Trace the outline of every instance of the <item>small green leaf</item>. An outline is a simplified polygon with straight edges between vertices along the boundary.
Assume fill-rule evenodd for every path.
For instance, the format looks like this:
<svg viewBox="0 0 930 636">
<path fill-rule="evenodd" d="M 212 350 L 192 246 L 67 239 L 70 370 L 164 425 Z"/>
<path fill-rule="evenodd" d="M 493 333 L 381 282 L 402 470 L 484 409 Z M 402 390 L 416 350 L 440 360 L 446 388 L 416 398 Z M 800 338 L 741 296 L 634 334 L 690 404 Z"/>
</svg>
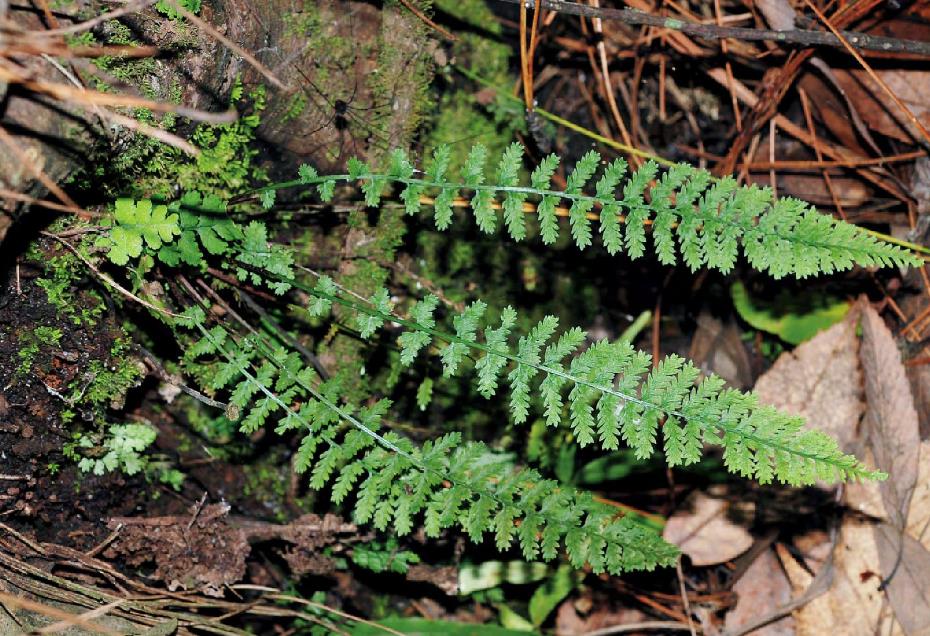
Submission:
<svg viewBox="0 0 930 636">
<path fill-rule="evenodd" d="M 467 564 L 460 567 L 459 572 L 459 594 L 464 596 L 478 591 L 497 587 L 505 583 L 519 585 L 539 581 L 547 575 L 549 568 L 545 563 L 520 561 L 487 561 L 479 564 Z"/>
<path fill-rule="evenodd" d="M 767 301 L 751 297 L 744 285 L 738 281 L 731 286 L 731 295 L 736 310 L 743 319 L 756 329 L 776 335 L 786 342 L 796 345 L 809 339 L 819 332 L 843 320 L 849 309 L 849 303 L 843 299 L 825 295 L 818 291 L 808 290 L 794 293 L 782 292 L 773 300 Z"/>
<path fill-rule="evenodd" d="M 579 577 L 571 566 L 562 564 L 555 573 L 536 589 L 529 601 L 529 616 L 534 627 L 540 627 L 560 602 L 572 592 L 578 584 Z"/>
</svg>

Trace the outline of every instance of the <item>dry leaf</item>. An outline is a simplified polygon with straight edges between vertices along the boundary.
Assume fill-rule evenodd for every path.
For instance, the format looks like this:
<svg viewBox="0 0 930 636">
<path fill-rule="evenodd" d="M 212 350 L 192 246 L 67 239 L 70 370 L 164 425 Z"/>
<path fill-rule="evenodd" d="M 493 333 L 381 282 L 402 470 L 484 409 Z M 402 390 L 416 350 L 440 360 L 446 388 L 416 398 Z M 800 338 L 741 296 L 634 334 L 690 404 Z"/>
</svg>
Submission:
<svg viewBox="0 0 930 636">
<path fill-rule="evenodd" d="M 765 550 L 750 566 L 733 587 L 738 596 L 738 601 L 734 609 L 727 613 L 725 622 L 726 630 L 730 632 L 753 622 L 757 619 L 787 604 L 791 599 L 791 586 L 778 560 L 771 550 Z M 752 631 L 754 636 L 792 636 L 796 630 L 794 618 L 790 615 Z"/>
<path fill-rule="evenodd" d="M 930 552 L 917 540 L 884 522 L 874 529 L 883 578 L 886 582 L 886 592 L 896 619 L 907 636 L 930 635 Z"/>
<path fill-rule="evenodd" d="M 878 314 L 868 303 L 864 301 L 862 313 L 863 342 L 860 353 L 865 379 L 865 390 L 868 404 L 865 419 L 869 442 L 877 467 L 888 474 L 889 478 L 879 485 L 886 511 L 892 524 L 901 530 L 905 527 L 910 499 L 913 494 L 918 474 L 918 456 L 920 445 L 917 416 L 908 380 L 893 336 Z"/>
<path fill-rule="evenodd" d="M 907 373 L 915 403 L 915 407 L 919 417 L 919 431 L 922 439 L 930 438 L 930 365 L 924 364 L 914 366 L 910 366 L 905 369 Z"/>
<path fill-rule="evenodd" d="M 824 594 L 817 596 L 799 608 L 795 614 L 798 636 L 833 634 L 847 636 L 874 636 L 883 610 L 884 596 L 879 589 L 880 577 L 875 570 L 878 560 L 878 554 L 874 538 L 872 523 L 851 519 L 845 522 L 840 530 L 830 573 L 832 577 L 829 590 Z M 806 569 L 785 553 L 782 557 L 782 562 L 797 597 L 805 594 L 815 579 Z"/>
<path fill-rule="evenodd" d="M 834 75 L 855 106 L 860 116 L 868 127 L 884 135 L 906 142 L 923 138 L 907 117 L 882 88 L 861 69 L 852 70 L 834 69 Z M 886 83 L 889 88 L 910 110 L 925 127 L 930 126 L 930 72 L 924 70 L 890 69 L 876 71 L 877 75 Z"/>
<path fill-rule="evenodd" d="M 857 452 L 890 475 L 886 483 L 849 484 L 846 491 L 846 504 L 871 516 L 889 520 L 884 522 L 852 515 L 845 516 L 832 553 L 831 584 L 826 593 L 804 604 L 795 614 L 798 634 L 930 634 L 930 532 L 925 532 L 930 522 L 930 442 L 920 443 L 916 410 L 895 340 L 875 310 L 864 301 L 850 318 L 781 357 L 757 385 L 757 391 L 770 403 L 807 417 L 813 424 L 840 438 L 845 450 Z M 779 555 L 797 597 L 806 591 L 814 578 L 787 553 Z M 868 436 L 867 445 L 856 436 L 855 424 L 861 412 L 863 393 L 867 400 L 862 436 Z M 861 315 L 862 345 L 855 338 L 855 315 Z M 885 589 L 880 585 L 894 572 Z"/>
<path fill-rule="evenodd" d="M 669 519 L 662 535 L 668 541 L 676 545 L 689 557 L 695 566 L 713 565 L 730 560 L 743 553 L 752 545 L 753 539 L 746 529 L 736 524 L 727 517 L 727 502 L 698 492 L 689 499 L 686 505 Z"/>
<path fill-rule="evenodd" d="M 752 380 L 751 364 L 739 330 L 732 321 L 725 324 L 703 310 L 697 318 L 697 328 L 693 336 L 688 357 L 706 374 L 714 373 L 725 380 L 729 385 L 738 388 L 748 387 Z"/>
<path fill-rule="evenodd" d="M 756 0 L 755 6 L 764 17 L 767 24 L 774 30 L 791 30 L 795 29 L 795 11 L 787 0 Z"/>
<path fill-rule="evenodd" d="M 769 370 L 759 378 L 754 389 L 762 401 L 793 414 L 803 416 L 810 425 L 836 438 L 848 453 L 853 446 L 860 417 L 864 409 L 861 371 L 858 356 L 859 343 L 856 334 L 856 323 L 859 312 L 854 308 L 843 321 L 818 334 L 792 351 L 783 353 Z"/>
</svg>

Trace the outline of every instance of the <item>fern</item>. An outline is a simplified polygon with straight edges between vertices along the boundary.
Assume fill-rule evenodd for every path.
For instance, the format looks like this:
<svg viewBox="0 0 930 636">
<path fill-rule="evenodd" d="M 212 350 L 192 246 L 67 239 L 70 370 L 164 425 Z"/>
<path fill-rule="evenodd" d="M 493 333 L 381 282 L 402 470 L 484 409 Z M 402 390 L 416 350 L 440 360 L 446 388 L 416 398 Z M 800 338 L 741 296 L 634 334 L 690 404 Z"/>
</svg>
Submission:
<svg viewBox="0 0 930 636">
<path fill-rule="evenodd" d="M 174 267 L 184 264 L 199 269 L 206 268 L 210 259 L 216 257 L 220 266 L 229 269 L 241 281 L 248 281 L 255 285 L 266 284 L 277 294 L 282 294 L 291 288 L 285 281 L 293 277 L 293 254 L 289 249 L 268 240 L 266 225 L 255 220 L 242 227 L 227 215 L 227 202 L 215 196 L 192 191 L 167 205 L 154 205 L 148 200 L 119 199 L 116 204 L 110 232 L 100 238 L 97 244 L 107 248 L 110 261 L 118 265 L 126 265 L 130 258 L 138 258 L 147 246 L 164 264 Z"/>
<path fill-rule="evenodd" d="M 435 226 L 442 231 L 451 225 L 453 204 L 460 191 L 471 192 L 469 203 L 479 228 L 488 234 L 497 230 L 496 206 L 502 208 L 504 225 L 514 241 L 527 237 L 523 211 L 528 199 L 533 197 L 543 243 L 552 244 L 558 237 L 557 205 L 566 205 L 571 237 L 580 250 L 593 243 L 592 219 L 599 221 L 601 241 L 611 255 L 624 251 L 633 259 L 645 255 L 646 227 L 652 225 L 652 240 L 660 262 L 673 265 L 679 256 L 692 271 L 704 266 L 726 272 L 732 271 L 741 249 L 751 266 L 776 278 L 792 275 L 799 278 L 849 269 L 854 265 L 914 265 L 920 262 L 911 252 L 877 239 L 856 226 L 822 214 L 803 201 L 788 197 L 775 200 L 769 187 L 740 186 L 731 177 L 715 180 L 705 171 L 681 162 L 661 174 L 656 163 L 647 162 L 624 181 L 619 198 L 616 192 L 628 166 L 620 159 L 606 166 L 591 195 L 584 191 L 601 164 L 601 156 L 593 150 L 584 155 L 569 175 L 564 191 L 551 190 L 551 180 L 559 161 L 555 155 L 547 156 L 532 172 L 528 187 L 518 183 L 523 161 L 523 146 L 514 142 L 497 162 L 497 183 L 485 184 L 486 149 L 478 143 L 469 153 L 458 181 L 448 176 L 451 149 L 439 146 L 428 163 L 422 178 L 415 178 L 412 166 L 401 150 L 392 152 L 390 169 L 379 174 L 360 161 L 351 161 L 349 174 L 322 176 L 304 165 L 298 180 L 275 184 L 259 191 L 261 195 L 281 188 L 315 185 L 327 200 L 338 181 L 360 183 L 368 205 L 377 205 L 388 183 L 401 186 L 400 196 L 408 213 L 414 214 L 422 203 L 432 203 Z"/>
<path fill-rule="evenodd" d="M 144 245 L 156 251 L 165 243 L 170 243 L 174 237 L 181 234 L 177 213 L 169 214 L 167 205 L 153 205 L 152 201 L 147 199 L 136 201 L 131 199 L 121 198 L 116 201 L 114 208 L 113 226 L 108 234 L 102 235 L 96 244 L 107 249 L 110 260 L 119 265 L 126 265 L 130 258 L 138 258 L 142 253 Z"/>
<path fill-rule="evenodd" d="M 525 333 L 517 333 L 518 313 L 509 306 L 493 321 L 480 299 L 449 317 L 453 331 L 439 328 L 437 297 L 428 294 L 401 316 L 388 289 L 379 287 L 366 300 L 321 275 L 312 286 L 295 278 L 293 251 L 269 240 L 267 228 L 258 220 L 242 225 L 228 215 L 224 201 L 193 192 L 166 206 L 124 199 L 117 203 L 110 232 L 99 239 L 114 263 L 124 264 L 148 250 L 168 267 L 218 268 L 241 280 L 284 294 L 293 287 L 307 293 L 306 312 L 322 318 L 339 304 L 363 340 L 372 338 L 387 325 L 398 332 L 399 363 L 411 366 L 423 352 L 435 348 L 445 377 L 457 376 L 473 360 L 477 393 L 489 399 L 505 392 L 513 422 L 524 423 L 540 407 L 547 426 L 567 425 L 579 445 L 613 450 L 625 442 L 641 460 L 662 446 L 670 466 L 697 463 L 706 444 L 720 446 L 729 471 L 767 483 L 775 480 L 794 485 L 826 481 L 880 478 L 822 433 L 804 429 L 802 420 L 760 404 L 755 394 L 726 389 L 719 377 L 703 377 L 689 361 L 670 355 L 653 367 L 651 357 L 625 342 L 587 342 L 586 333 L 577 327 L 560 332 L 557 318 L 548 315 Z M 674 562 L 677 551 L 630 517 L 619 518 L 589 494 L 566 487 L 454 433 L 420 445 L 394 432 L 381 430 L 390 402 L 385 399 L 360 406 L 346 402 L 344 377 L 321 378 L 296 352 L 269 343 L 259 330 L 242 337 L 221 324 L 208 327 L 202 308 L 188 310 L 184 323 L 201 335 L 185 349 L 184 365 L 211 393 L 228 395 L 227 415 L 247 434 L 274 422 L 278 433 L 300 431 L 303 436 L 294 460 L 299 472 L 309 472 L 313 489 L 329 487 L 334 504 L 354 496 L 355 519 L 403 535 L 423 524 L 429 537 L 456 526 L 478 543 L 490 532 L 501 550 L 517 542 L 526 558 L 553 558 L 563 548 L 576 567 L 588 563 L 595 572 L 650 568 Z M 479 229 L 490 234 L 502 225 L 515 241 L 528 236 L 525 211 L 535 209 L 543 242 L 552 244 L 559 236 L 558 215 L 566 216 L 573 241 L 582 250 L 594 242 L 594 221 L 605 249 L 639 258 L 646 250 L 648 224 L 659 261 L 731 271 L 741 250 L 752 266 L 775 276 L 803 276 L 872 264 L 909 264 L 915 261 L 907 251 L 879 241 L 853 225 L 839 222 L 794 199 L 774 200 L 766 188 L 740 186 L 732 179 L 711 180 L 710 174 L 681 163 L 660 174 L 653 162 L 630 174 L 622 158 L 608 164 L 598 177 L 601 157 L 592 150 L 569 173 L 564 191 L 552 190 L 551 181 L 560 160 L 551 154 L 529 174 L 530 186 L 520 185 L 524 149 L 513 143 L 496 163 L 495 184 L 486 183 L 487 150 L 478 144 L 470 151 L 459 181 L 449 177 L 450 149 L 439 147 L 420 174 L 402 151 L 391 152 L 385 172 L 374 172 L 362 161 L 350 160 L 346 175 L 323 176 L 303 165 L 298 180 L 259 190 L 262 207 L 273 207 L 278 189 L 295 185 L 314 186 L 321 199 L 331 200 L 338 182 L 359 182 L 367 205 L 376 207 L 392 185 L 402 186 L 399 194 L 408 215 L 431 203 L 437 229 L 450 227 L 457 198 L 466 195 Z M 424 409 L 434 384 L 426 378 L 415 398 Z"/>
<path fill-rule="evenodd" d="M 628 342 L 599 341 L 582 350 L 586 333 L 575 327 L 555 338 L 558 320 L 548 315 L 513 345 L 509 341 L 517 314 L 511 307 L 503 311 L 499 327 L 485 328 L 483 342 L 476 337 L 487 306 L 477 300 L 452 318 L 454 334 L 435 329 L 436 298 L 431 295 L 413 305 L 408 319 L 384 310 L 385 304 L 362 303 L 327 279 L 314 287 L 292 282 L 316 298 L 310 302 L 316 315 L 336 304 L 347 307 L 363 320 L 374 318 L 380 325 L 389 320 L 405 329 L 398 339 L 402 363 L 409 366 L 428 345 L 437 344 L 445 376 L 455 375 L 469 350 L 480 356 L 476 363 L 478 393 L 491 398 L 504 382 L 510 389 L 509 410 L 516 424 L 527 421 L 533 395 L 539 394 L 548 425 L 560 424 L 567 406 L 570 426 L 581 447 L 596 443 L 606 450 L 617 449 L 622 438 L 641 460 L 653 454 L 660 435 L 668 463 L 673 466 L 697 463 L 705 443 L 723 447 L 725 464 L 732 472 L 767 483 L 774 480 L 793 485 L 808 485 L 820 480 L 828 481 L 883 478 L 883 474 L 869 470 L 854 457 L 842 453 L 833 439 L 818 431 L 804 429 L 804 420 L 759 403 L 756 395 L 725 388 L 721 379 L 710 375 L 696 384 L 700 372 L 692 363 L 674 355 L 663 359 L 653 371 L 650 355 L 634 349 Z M 384 298 L 386 291 L 372 298 Z"/>
<path fill-rule="evenodd" d="M 381 419 L 390 406 L 388 399 L 360 408 L 340 402 L 340 379 L 320 380 L 311 367 L 304 367 L 298 355 L 281 348 L 274 349 L 257 333 L 238 340 L 221 325 L 206 328 L 204 312 L 198 306 L 186 312 L 187 325 L 200 333 L 200 339 L 187 351 L 188 364 L 209 355 L 219 359 L 212 383 L 213 389 L 229 391 L 231 411 L 241 417 L 241 431 L 251 433 L 273 416 L 279 417 L 276 432 L 305 431 L 294 462 L 300 472 L 310 470 L 310 486 L 319 490 L 330 484 L 332 501 L 339 505 L 355 492 L 354 516 L 359 523 L 370 523 L 382 531 L 390 527 L 399 535 L 407 535 L 422 524 L 428 536 L 437 537 L 443 529 L 458 527 L 477 543 L 492 533 L 496 547 L 502 551 L 517 543 L 526 559 L 554 559 L 563 547 L 577 568 L 588 562 L 594 571 L 617 573 L 673 564 L 678 552 L 630 515 L 618 518 L 614 509 L 595 501 L 592 495 L 544 478 L 533 469 L 514 466 L 510 457 L 492 452 L 482 443 L 464 442 L 456 432 L 418 446 L 393 432 L 381 432 Z"/>
</svg>

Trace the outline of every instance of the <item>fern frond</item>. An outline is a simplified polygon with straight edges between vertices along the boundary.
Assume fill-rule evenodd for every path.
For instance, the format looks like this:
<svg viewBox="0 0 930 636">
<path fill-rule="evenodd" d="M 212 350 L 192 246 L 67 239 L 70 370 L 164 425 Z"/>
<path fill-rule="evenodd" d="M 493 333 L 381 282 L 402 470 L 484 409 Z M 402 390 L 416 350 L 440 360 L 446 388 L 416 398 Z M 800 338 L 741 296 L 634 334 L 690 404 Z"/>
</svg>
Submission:
<svg viewBox="0 0 930 636">
<path fill-rule="evenodd" d="M 445 528 L 458 527 L 476 543 L 492 532 L 498 549 L 505 550 L 516 540 L 527 558 L 553 559 L 563 547 L 571 561 L 579 566 L 589 563 L 595 572 L 620 572 L 671 565 L 677 557 L 677 550 L 630 516 L 618 518 L 614 509 L 595 501 L 591 495 L 543 478 L 535 470 L 515 467 L 509 457 L 492 452 L 479 442 L 462 443 L 460 434 L 452 433 L 418 446 L 393 432 L 378 432 L 390 404 L 386 399 L 358 409 L 338 401 L 339 383 L 320 382 L 311 369 L 296 370 L 295 356 L 282 349 L 271 349 L 259 334 L 249 337 L 247 346 L 227 347 L 230 335 L 219 336 L 222 326 L 206 329 L 202 312 L 190 322 L 211 345 L 199 347 L 225 358 L 222 386 L 237 383 L 231 391 L 260 396 L 251 406 L 244 406 L 243 431 L 265 420 L 272 412 L 282 413 L 277 432 L 299 429 L 307 431 L 294 460 L 299 471 L 311 469 L 310 486 L 318 490 L 332 483 L 332 501 L 342 503 L 355 493 L 354 518 L 360 523 L 370 523 L 382 531 L 391 526 L 398 535 L 410 534 L 422 516 L 427 535 L 434 538 Z M 510 311 L 492 337 L 498 339 L 511 321 Z M 299 409 L 290 406 L 295 400 L 303 402 Z M 289 387 L 283 395 L 276 391 L 276 387 Z"/>
<path fill-rule="evenodd" d="M 108 255 L 111 261 L 119 265 L 124 265 L 132 258 L 139 258 L 145 245 L 156 251 L 165 243 L 169 243 L 181 233 L 178 214 L 170 213 L 166 205 L 153 205 L 152 201 L 147 199 L 136 201 L 130 199 L 122 198 L 117 200 L 114 207 L 113 226 L 109 234 L 103 235 L 97 244 L 108 249 Z"/>
<path fill-rule="evenodd" d="M 775 200 L 769 187 L 739 185 L 730 177 L 714 180 L 708 172 L 681 162 L 661 173 L 656 162 L 649 161 L 626 178 L 619 198 L 615 192 L 627 167 L 621 159 L 606 166 L 591 195 L 584 190 L 601 165 L 600 155 L 592 150 L 585 154 L 569 174 L 564 191 L 553 190 L 550 182 L 559 161 L 555 155 L 547 156 L 531 173 L 529 186 L 520 185 L 519 178 L 523 147 L 515 143 L 508 147 L 498 162 L 497 183 L 485 184 L 484 169 L 488 151 L 478 143 L 470 151 L 458 181 L 447 175 L 451 150 L 443 145 L 435 150 L 422 178 L 416 178 L 409 162 L 400 150 L 392 153 L 387 172 L 374 172 L 360 162 L 354 162 L 348 175 L 312 176 L 305 169 L 298 181 L 277 184 L 266 189 L 346 181 L 360 183 L 368 204 L 375 205 L 388 182 L 403 186 L 400 196 L 408 213 L 413 214 L 422 203 L 432 203 L 437 228 L 443 230 L 452 225 L 452 204 L 460 191 L 471 192 L 470 204 L 480 230 L 493 233 L 497 226 L 495 207 L 501 207 L 508 234 L 516 241 L 525 239 L 524 204 L 534 198 L 543 243 L 552 244 L 559 234 L 558 212 L 567 216 L 573 242 L 582 250 L 593 243 L 592 220 L 600 221 L 600 237 L 609 254 L 625 251 L 632 259 L 645 255 L 648 226 L 652 225 L 652 241 L 660 262 L 673 264 L 679 256 L 692 271 L 704 266 L 727 273 L 732 270 L 741 251 L 753 268 L 779 278 L 790 275 L 800 278 L 862 266 L 916 265 L 921 262 L 909 251 L 878 239 L 858 227 L 817 212 L 810 204 L 788 197 Z M 555 209 L 560 205 L 567 206 L 567 211 Z"/>
<path fill-rule="evenodd" d="M 598 443 L 603 449 L 616 449 L 621 438 L 643 459 L 652 455 L 660 437 L 670 466 L 696 463 L 705 444 L 722 445 L 728 470 L 767 483 L 774 480 L 793 485 L 811 484 L 819 479 L 828 481 L 881 478 L 882 474 L 869 470 L 853 456 L 842 453 L 833 439 L 818 431 L 804 429 L 802 419 L 759 404 L 756 395 L 724 388 L 721 380 L 712 375 L 698 382 L 699 370 L 677 355 L 662 359 L 653 371 L 651 357 L 625 342 L 597 341 L 575 356 L 586 335 L 578 328 L 565 331 L 554 343 L 546 344 L 556 333 L 557 319 L 548 315 L 513 345 L 508 341 L 517 316 L 510 307 L 501 314 L 501 328 L 485 328 L 483 342 L 476 337 L 487 306 L 479 300 L 452 318 L 455 334 L 435 329 L 436 300 L 431 296 L 415 305 L 409 319 L 360 302 L 340 289 L 336 294 L 320 291 L 318 287 L 303 286 L 311 294 L 359 313 L 391 321 L 406 329 L 400 336 L 403 364 L 410 365 L 420 350 L 433 339 L 447 343 L 439 351 L 446 377 L 456 374 L 467 351 L 477 356 L 477 391 L 488 398 L 498 390 L 498 379 L 508 366 L 506 381 L 510 390 L 510 413 L 516 423 L 526 421 L 534 394 L 538 393 L 549 425 L 563 422 L 566 388 L 569 424 L 580 446 Z M 427 325 L 416 322 L 425 317 Z"/>
</svg>

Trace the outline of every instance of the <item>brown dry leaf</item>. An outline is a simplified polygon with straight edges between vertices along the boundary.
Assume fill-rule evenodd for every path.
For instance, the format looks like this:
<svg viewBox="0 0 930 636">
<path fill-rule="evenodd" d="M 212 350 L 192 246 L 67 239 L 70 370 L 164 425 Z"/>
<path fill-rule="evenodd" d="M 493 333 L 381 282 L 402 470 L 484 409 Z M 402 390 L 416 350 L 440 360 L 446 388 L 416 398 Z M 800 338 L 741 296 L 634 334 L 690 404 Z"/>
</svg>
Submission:
<svg viewBox="0 0 930 636">
<path fill-rule="evenodd" d="M 733 587 L 738 596 L 738 602 L 734 609 L 727 613 L 725 623 L 726 630 L 730 632 L 753 622 L 759 618 L 787 604 L 791 599 L 791 587 L 785 573 L 774 554 L 771 550 L 766 550 L 754 561 Z M 792 636 L 796 630 L 794 618 L 790 615 L 752 631 L 755 636 Z"/>
<path fill-rule="evenodd" d="M 909 143 L 922 138 L 920 134 L 909 121 L 906 115 L 892 101 L 880 86 L 863 70 L 845 70 L 835 69 L 834 73 L 837 80 L 852 101 L 862 119 L 868 127 L 884 135 Z M 925 127 L 930 126 L 930 70 L 890 69 L 875 72 Z"/>
<path fill-rule="evenodd" d="M 821 430 L 837 439 L 844 450 L 850 451 L 856 437 L 859 420 L 864 409 L 862 383 L 862 373 L 858 357 L 859 342 L 856 336 L 856 324 L 859 312 L 854 307 L 845 320 L 818 334 L 792 351 L 783 353 L 774 364 L 756 383 L 755 391 L 763 402 L 805 418 L 811 426 Z"/>
<path fill-rule="evenodd" d="M 865 417 L 869 445 L 873 453 L 877 467 L 888 474 L 889 478 L 878 485 L 891 524 L 901 529 L 905 528 L 910 499 L 914 492 L 918 473 L 918 456 L 920 444 L 918 419 L 907 377 L 893 336 L 878 314 L 867 302 L 863 302 L 862 319 L 863 341 L 860 353 L 865 377 L 865 389 L 868 405 Z"/>
<path fill-rule="evenodd" d="M 878 554 L 874 539 L 872 523 L 850 519 L 842 525 L 833 554 L 831 570 L 827 574 L 832 575 L 829 589 L 801 606 L 795 613 L 798 636 L 820 636 L 824 634 L 841 634 L 845 636 L 874 636 L 882 615 L 884 596 L 879 590 L 880 576 L 874 571 L 878 560 Z M 806 594 L 816 579 L 809 572 L 784 550 L 781 556 L 783 565 L 797 597 Z"/>
<path fill-rule="evenodd" d="M 926 510 L 930 497 L 930 446 L 920 443 L 917 415 L 906 374 L 893 336 L 875 310 L 866 302 L 861 302 L 863 340 L 860 351 L 867 401 L 864 432 L 869 436 L 867 449 L 873 457 L 876 467 L 890 474 L 886 482 L 849 485 L 847 499 L 853 506 L 889 520 L 877 523 L 846 518 L 843 523 L 840 540 L 834 553 L 837 566 L 837 577 L 826 599 L 838 619 L 850 616 L 847 612 L 858 611 L 855 624 L 863 624 L 869 634 L 888 629 L 891 618 L 881 614 L 881 607 L 886 598 L 893 611 L 894 624 L 890 626 L 891 633 L 930 634 L 930 553 L 920 540 L 930 543 L 930 536 L 922 537 L 930 515 Z M 884 580 L 884 594 L 879 588 Z"/>
<path fill-rule="evenodd" d="M 796 613 L 798 634 L 930 634 L 930 526 L 930 442 L 920 443 L 917 415 L 906 374 L 893 336 L 875 310 L 865 301 L 855 308 L 848 319 L 781 357 L 756 386 L 765 401 L 804 416 L 814 425 L 839 438 L 846 451 L 855 451 L 891 476 L 886 482 L 848 485 L 846 493 L 847 504 L 873 518 L 847 514 L 832 550 L 832 580 L 826 593 L 804 604 Z M 814 578 L 792 558 L 780 555 L 797 597 L 805 593 Z M 856 423 L 863 409 L 862 396 L 867 398 L 862 436 L 856 436 Z M 857 317 L 861 317 L 863 344 L 859 344 L 855 333 Z M 885 589 L 879 587 L 888 578 Z M 868 436 L 866 445 L 860 437 Z"/>
<path fill-rule="evenodd" d="M 930 635 L 930 553 L 919 541 L 887 523 L 882 523 L 874 529 L 882 572 L 886 581 L 886 592 L 896 619 L 906 635 Z"/>
<path fill-rule="evenodd" d="M 922 439 L 930 438 L 930 365 L 923 364 L 915 366 L 908 366 L 906 370 L 915 402 L 915 407 L 918 413 L 919 419 L 919 431 Z"/>
<path fill-rule="evenodd" d="M 755 6 L 764 17 L 767 24 L 774 30 L 791 30 L 795 29 L 795 10 L 787 0 L 756 0 Z"/>
<path fill-rule="evenodd" d="M 574 636 L 622 625 L 640 623 L 650 618 L 639 609 L 614 607 L 604 603 L 595 603 L 591 608 L 579 607 L 580 603 L 570 600 L 566 600 L 561 603 L 556 611 L 554 627 L 556 636 Z"/>
<path fill-rule="evenodd" d="M 729 385 L 738 388 L 746 388 L 751 384 L 752 378 L 751 364 L 739 330 L 732 320 L 725 324 L 706 311 L 702 311 L 697 318 L 697 328 L 693 336 L 688 357 L 706 374 L 713 373 L 725 380 Z"/>
<path fill-rule="evenodd" d="M 727 502 L 698 492 L 693 495 L 684 506 L 669 519 L 662 535 L 668 541 L 676 545 L 691 558 L 693 565 L 698 566 L 718 564 L 732 559 L 743 553 L 752 545 L 753 539 L 747 530 L 731 521 L 727 515 Z"/>
<path fill-rule="evenodd" d="M 819 206 L 827 206 L 837 202 L 841 205 L 851 207 L 864 205 L 874 196 L 873 191 L 859 178 L 832 175 L 831 180 L 833 191 L 832 194 L 821 174 L 796 174 L 788 172 L 778 176 L 777 182 L 780 196 L 794 196 Z M 757 175 L 755 181 L 761 184 L 766 184 L 767 176 Z"/>
</svg>

